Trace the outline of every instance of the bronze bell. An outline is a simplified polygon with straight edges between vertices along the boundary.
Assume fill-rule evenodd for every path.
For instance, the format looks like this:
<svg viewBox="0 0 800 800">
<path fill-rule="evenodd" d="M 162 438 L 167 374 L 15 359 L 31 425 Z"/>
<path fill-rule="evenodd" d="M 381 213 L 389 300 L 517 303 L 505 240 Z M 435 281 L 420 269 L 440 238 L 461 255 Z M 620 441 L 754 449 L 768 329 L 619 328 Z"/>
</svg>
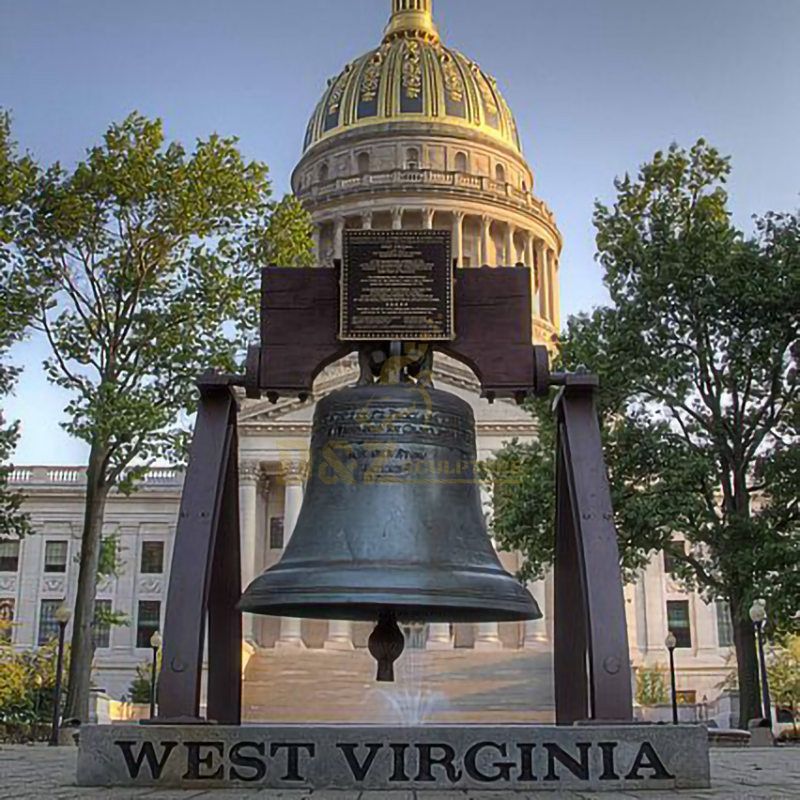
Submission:
<svg viewBox="0 0 800 800">
<path fill-rule="evenodd" d="M 528 591 L 502 568 L 487 532 L 480 498 L 473 412 L 469 405 L 454 395 L 418 384 L 401 383 L 368 385 L 338 390 L 319 401 L 314 418 L 308 479 L 300 515 L 281 561 L 250 584 L 238 605 L 242 611 L 276 616 L 381 622 L 370 641 L 370 651 L 387 656 L 379 675 L 391 680 L 391 662 L 398 658 L 396 622 L 491 622 L 539 619 L 542 613 Z"/>
</svg>

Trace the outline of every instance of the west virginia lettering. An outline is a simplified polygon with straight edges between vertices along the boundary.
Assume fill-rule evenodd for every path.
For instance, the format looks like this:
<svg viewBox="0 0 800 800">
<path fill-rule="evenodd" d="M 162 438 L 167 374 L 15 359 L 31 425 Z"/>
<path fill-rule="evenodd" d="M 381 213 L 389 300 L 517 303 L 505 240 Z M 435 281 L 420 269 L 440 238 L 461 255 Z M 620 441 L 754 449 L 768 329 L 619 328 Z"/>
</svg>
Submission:
<svg viewBox="0 0 800 800">
<path fill-rule="evenodd" d="M 206 740 L 180 742 L 167 739 L 158 742 L 118 739 L 113 742 L 132 781 L 157 782 L 169 771 L 179 770 L 182 785 L 209 782 L 227 783 L 303 785 L 313 781 L 318 765 L 327 774 L 332 785 L 472 785 L 476 784 L 529 786 L 540 782 L 545 785 L 567 780 L 572 784 L 579 782 L 657 782 L 664 786 L 675 780 L 652 742 L 646 740 L 624 749 L 618 741 L 576 741 L 571 744 L 548 742 L 506 742 L 487 739 L 459 748 L 448 742 L 389 742 L 347 741 L 322 744 L 318 742 L 245 740 L 232 743 L 210 737 Z"/>
</svg>

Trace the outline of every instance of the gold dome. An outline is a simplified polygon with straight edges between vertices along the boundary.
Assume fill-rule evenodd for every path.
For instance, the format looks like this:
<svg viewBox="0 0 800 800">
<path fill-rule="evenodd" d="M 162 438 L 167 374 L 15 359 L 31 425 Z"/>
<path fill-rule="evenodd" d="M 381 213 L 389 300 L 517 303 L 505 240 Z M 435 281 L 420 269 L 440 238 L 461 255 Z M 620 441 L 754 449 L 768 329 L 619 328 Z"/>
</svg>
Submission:
<svg viewBox="0 0 800 800">
<path fill-rule="evenodd" d="M 350 130 L 396 122 L 416 122 L 449 126 L 462 132 L 471 130 L 505 144 L 517 153 L 521 152 L 516 122 L 495 81 L 475 63 L 457 51 L 443 46 L 432 18 L 432 0 L 393 0 L 393 11 L 381 45 L 347 65 L 339 76 L 329 81 L 328 88 L 313 114 L 306 133 L 304 150 Z"/>
</svg>

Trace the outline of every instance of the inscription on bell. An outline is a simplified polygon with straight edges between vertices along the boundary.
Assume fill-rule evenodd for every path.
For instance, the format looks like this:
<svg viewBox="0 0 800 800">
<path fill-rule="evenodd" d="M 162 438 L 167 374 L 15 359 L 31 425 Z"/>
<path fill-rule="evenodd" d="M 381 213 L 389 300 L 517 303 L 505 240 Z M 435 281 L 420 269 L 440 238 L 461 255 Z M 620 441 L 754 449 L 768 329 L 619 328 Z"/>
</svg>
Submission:
<svg viewBox="0 0 800 800">
<path fill-rule="evenodd" d="M 340 314 L 340 338 L 347 341 L 390 340 L 419 341 L 450 340 L 454 338 L 452 284 L 451 234 L 446 231 L 345 231 Z"/>
</svg>

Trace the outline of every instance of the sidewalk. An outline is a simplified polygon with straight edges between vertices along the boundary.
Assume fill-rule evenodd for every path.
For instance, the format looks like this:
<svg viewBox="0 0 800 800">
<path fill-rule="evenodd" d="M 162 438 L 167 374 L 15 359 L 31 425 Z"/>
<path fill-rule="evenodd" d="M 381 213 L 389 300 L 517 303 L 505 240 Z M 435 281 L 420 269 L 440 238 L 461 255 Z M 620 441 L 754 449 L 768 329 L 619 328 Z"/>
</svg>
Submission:
<svg viewBox="0 0 800 800">
<path fill-rule="evenodd" d="M 638 797 L 647 800 L 710 798 L 718 800 L 800 800 L 800 748 L 750 749 L 730 749 L 712 750 L 712 773 L 713 789 L 705 791 L 589 794 L 576 792 L 509 793 L 475 792 L 433 793 L 423 791 L 390 793 L 350 792 L 272 792 L 264 790 L 174 791 L 161 791 L 153 789 L 131 789 L 79 788 L 74 785 L 77 750 L 73 748 L 49 748 L 45 746 L 0 746 L 0 800 L 76 800 L 84 798 L 105 798 L 109 800 L 127 800 L 137 798 L 153 800 L 364 800 L 488 800 L 513 797 L 519 800 L 569 798 L 573 800 L 633 800 Z"/>
</svg>

